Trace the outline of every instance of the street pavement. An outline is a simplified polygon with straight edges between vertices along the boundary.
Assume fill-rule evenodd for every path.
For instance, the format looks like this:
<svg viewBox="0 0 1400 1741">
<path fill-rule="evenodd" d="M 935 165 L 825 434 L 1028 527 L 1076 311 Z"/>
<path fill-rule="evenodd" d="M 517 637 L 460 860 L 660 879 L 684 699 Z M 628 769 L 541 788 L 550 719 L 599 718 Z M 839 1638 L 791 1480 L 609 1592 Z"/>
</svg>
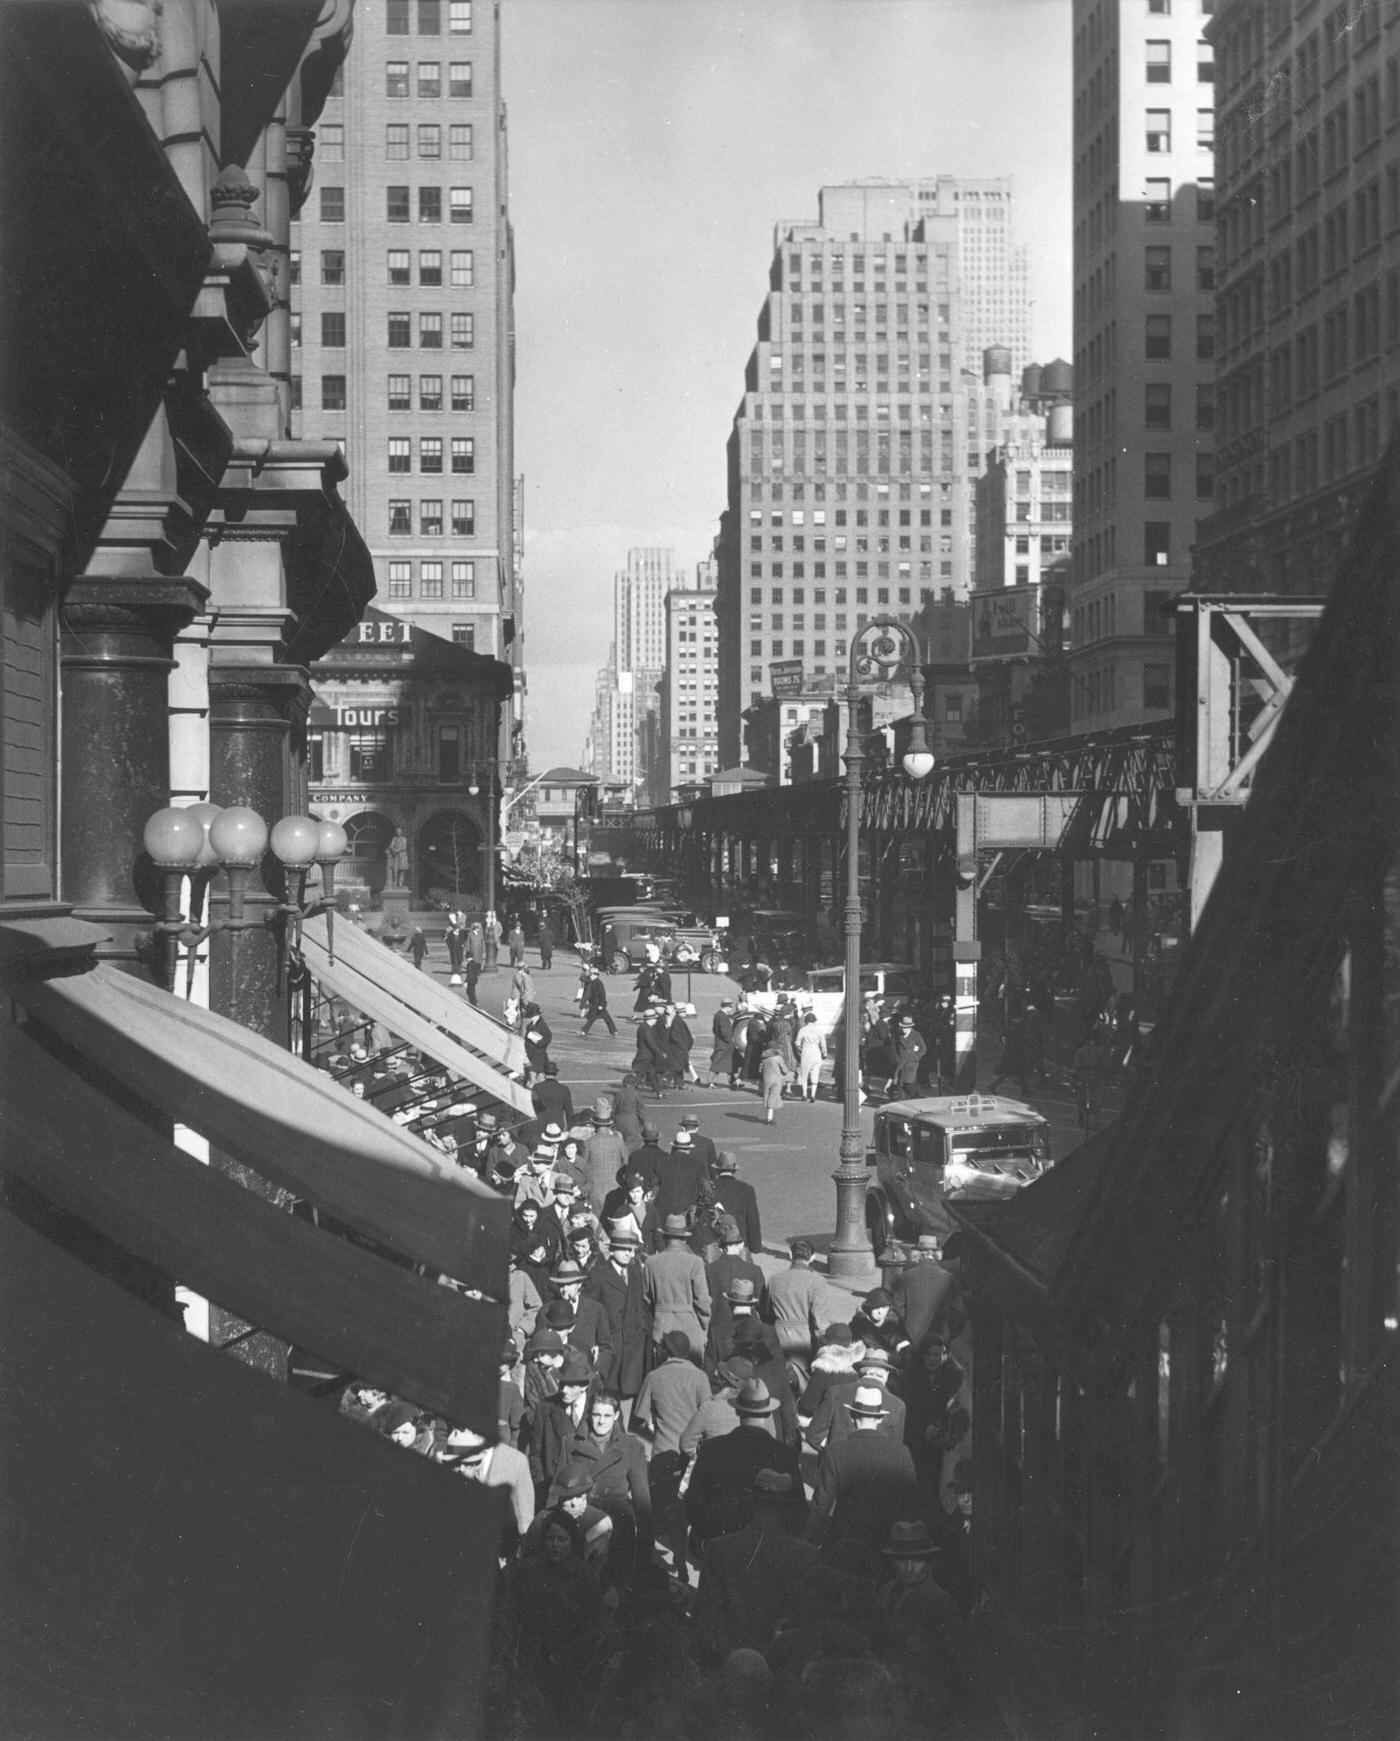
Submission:
<svg viewBox="0 0 1400 1741">
<path fill-rule="evenodd" d="M 825 1097 L 812 1105 L 796 1100 L 784 1103 L 773 1126 L 766 1125 L 756 1087 L 706 1089 L 712 1020 L 723 995 L 737 996 L 737 982 L 723 975 L 673 973 L 673 996 L 695 1006 L 695 1016 L 687 1019 L 696 1039 L 692 1059 L 702 1084 L 647 1100 L 648 1112 L 668 1147 L 684 1112 L 695 1112 L 701 1130 L 720 1149 L 731 1149 L 739 1159 L 739 1176 L 754 1187 L 760 1204 L 765 1251 L 756 1255 L 764 1270 L 785 1267 L 788 1241 L 803 1235 L 813 1241 L 821 1268 L 836 1225 L 836 1190 L 831 1176 L 837 1164 L 843 1114 L 840 1101 Z M 614 1039 L 600 1022 L 584 1037 L 574 996 L 579 984 L 578 962 L 571 953 L 556 951 L 550 971 L 540 969 L 537 951 L 531 946 L 526 955 L 541 1009 L 554 1035 L 550 1051 L 581 1119 L 600 1092 L 617 1089 L 634 1053 L 634 976 L 605 975 L 610 1009 L 619 1031 Z M 1051 1122 L 1052 1154 L 1061 1160 L 1084 1140 L 1075 1122 L 1073 1090 L 1052 1068 L 1052 1084 L 1028 1098 Z M 499 1019 L 511 975 L 504 962 L 495 974 L 483 973 L 478 988 L 479 1006 Z M 985 1093 L 1001 1050 L 998 1035 L 984 1038 L 979 1057 L 979 1086 Z M 449 971 L 441 945 L 434 946 L 424 968 L 445 983 Z M 860 1111 L 864 1145 L 872 1142 L 874 1105 Z M 1068 1009 L 1057 1012 L 1057 1028 L 1068 1034 Z M 1050 1057 L 1066 1050 L 1051 1037 Z"/>
</svg>

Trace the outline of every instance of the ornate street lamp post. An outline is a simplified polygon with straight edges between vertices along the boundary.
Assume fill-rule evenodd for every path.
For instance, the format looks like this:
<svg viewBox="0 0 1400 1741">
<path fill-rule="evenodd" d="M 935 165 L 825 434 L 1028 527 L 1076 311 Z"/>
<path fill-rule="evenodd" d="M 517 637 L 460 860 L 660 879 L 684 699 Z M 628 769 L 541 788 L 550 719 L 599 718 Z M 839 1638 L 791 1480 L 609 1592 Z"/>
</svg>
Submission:
<svg viewBox="0 0 1400 1741">
<path fill-rule="evenodd" d="M 912 631 L 897 619 L 881 616 L 868 620 L 852 639 L 846 697 L 848 720 L 846 751 L 847 873 L 845 909 L 845 965 L 843 1073 L 844 1111 L 838 1168 L 833 1175 L 837 1189 L 837 1227 L 828 1255 L 828 1271 L 833 1277 L 862 1278 L 874 1273 L 874 1258 L 865 1220 L 866 1169 L 860 1119 L 859 1049 L 861 936 L 862 919 L 859 878 L 859 834 L 862 804 L 862 767 L 866 757 L 856 718 L 861 676 L 890 675 L 906 657 L 910 665 L 913 709 L 909 750 L 902 759 L 905 772 L 914 780 L 928 777 L 935 760 L 927 745 L 923 708 L 924 683 L 918 643 Z"/>
</svg>

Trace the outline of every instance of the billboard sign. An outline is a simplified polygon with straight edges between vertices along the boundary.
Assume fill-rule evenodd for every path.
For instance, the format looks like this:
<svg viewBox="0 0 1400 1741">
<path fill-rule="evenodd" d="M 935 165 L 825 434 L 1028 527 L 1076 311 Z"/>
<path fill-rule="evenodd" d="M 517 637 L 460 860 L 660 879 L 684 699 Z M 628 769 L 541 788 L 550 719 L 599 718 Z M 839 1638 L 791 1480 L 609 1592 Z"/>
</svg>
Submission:
<svg viewBox="0 0 1400 1741">
<path fill-rule="evenodd" d="M 775 696 L 790 696 L 802 693 L 804 686 L 803 678 L 804 668 L 803 660 L 772 661 L 769 666 L 771 693 Z"/>
<path fill-rule="evenodd" d="M 972 663 L 1028 657 L 1041 653 L 1040 585 L 1027 585 L 973 593 L 972 598 Z"/>
</svg>

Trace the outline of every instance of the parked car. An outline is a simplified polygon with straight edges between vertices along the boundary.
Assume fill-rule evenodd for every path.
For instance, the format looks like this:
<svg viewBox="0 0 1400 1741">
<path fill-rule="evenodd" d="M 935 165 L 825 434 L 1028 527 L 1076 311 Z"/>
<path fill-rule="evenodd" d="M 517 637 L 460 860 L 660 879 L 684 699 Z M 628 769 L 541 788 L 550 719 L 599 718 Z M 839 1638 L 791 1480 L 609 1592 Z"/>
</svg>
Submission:
<svg viewBox="0 0 1400 1741">
<path fill-rule="evenodd" d="M 946 1200 L 1000 1200 L 1011 1196 L 1052 1166 L 1048 1121 L 1030 1105 L 1004 1097 L 972 1094 L 890 1102 L 875 1114 L 873 1147 L 867 1152 L 867 1165 L 875 1170 L 867 1188 L 866 1221 L 877 1258 L 893 1241 L 912 1242 L 920 1233 L 933 1232 L 943 1239 L 953 1228 L 945 1207 Z"/>
<path fill-rule="evenodd" d="M 655 904 L 602 908 L 597 916 L 601 934 L 611 924 L 613 939 L 606 950 L 610 971 L 624 973 L 646 960 L 646 943 L 655 941 L 667 963 L 710 973 L 725 971 L 726 958 L 723 935 L 699 921 L 694 913 L 686 909 Z"/>
</svg>

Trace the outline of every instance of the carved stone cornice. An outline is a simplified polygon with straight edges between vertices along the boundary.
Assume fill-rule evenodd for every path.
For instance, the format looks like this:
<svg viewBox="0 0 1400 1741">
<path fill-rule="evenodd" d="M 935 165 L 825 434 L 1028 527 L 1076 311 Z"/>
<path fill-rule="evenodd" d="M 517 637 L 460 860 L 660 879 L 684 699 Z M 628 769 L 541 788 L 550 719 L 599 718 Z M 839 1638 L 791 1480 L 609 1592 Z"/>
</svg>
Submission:
<svg viewBox="0 0 1400 1741">
<path fill-rule="evenodd" d="M 198 615 L 208 599 L 208 589 L 190 578 L 109 579 L 99 576 L 79 576 L 67 588 L 60 609 L 63 666 L 66 670 L 97 666 L 169 664 L 174 637 Z"/>
</svg>

